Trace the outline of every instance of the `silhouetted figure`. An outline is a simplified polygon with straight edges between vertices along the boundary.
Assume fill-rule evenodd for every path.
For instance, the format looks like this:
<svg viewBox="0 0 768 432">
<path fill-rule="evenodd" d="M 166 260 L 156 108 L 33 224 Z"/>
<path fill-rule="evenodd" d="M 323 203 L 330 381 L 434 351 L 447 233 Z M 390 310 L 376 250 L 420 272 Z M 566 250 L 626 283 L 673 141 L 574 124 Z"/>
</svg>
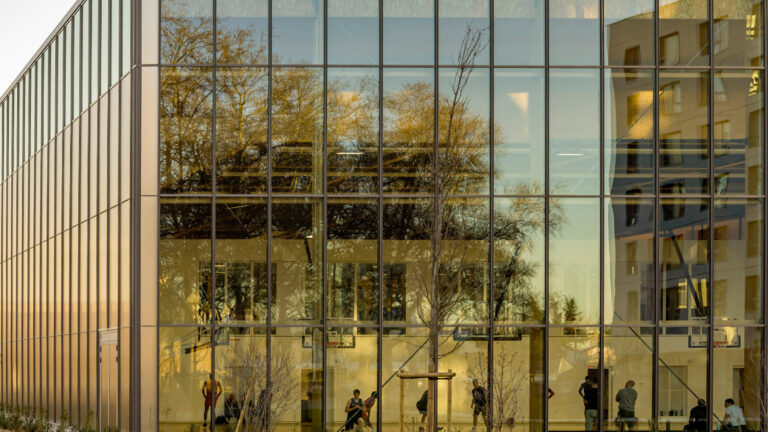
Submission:
<svg viewBox="0 0 768 432">
<path fill-rule="evenodd" d="M 707 409 L 705 401 L 703 399 L 699 399 L 696 406 L 691 409 L 689 416 L 689 423 L 685 427 L 686 432 L 705 432 L 707 428 Z"/>
</svg>

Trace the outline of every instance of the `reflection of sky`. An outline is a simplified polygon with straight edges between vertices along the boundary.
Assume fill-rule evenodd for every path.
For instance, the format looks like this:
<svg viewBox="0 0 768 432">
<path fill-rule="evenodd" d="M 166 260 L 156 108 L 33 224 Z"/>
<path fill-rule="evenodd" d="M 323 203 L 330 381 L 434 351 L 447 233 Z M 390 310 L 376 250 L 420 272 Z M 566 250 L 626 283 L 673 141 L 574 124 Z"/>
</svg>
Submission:
<svg viewBox="0 0 768 432">
<path fill-rule="evenodd" d="M 337 17 L 329 16 L 328 23 L 328 62 L 334 64 L 378 64 L 378 17 Z"/>
<path fill-rule="evenodd" d="M 322 17 L 320 13 L 317 18 L 313 17 L 285 17 L 273 16 L 273 55 L 281 57 L 282 62 L 287 64 L 298 63 L 322 63 L 323 58 L 322 43 L 323 30 Z"/>
</svg>

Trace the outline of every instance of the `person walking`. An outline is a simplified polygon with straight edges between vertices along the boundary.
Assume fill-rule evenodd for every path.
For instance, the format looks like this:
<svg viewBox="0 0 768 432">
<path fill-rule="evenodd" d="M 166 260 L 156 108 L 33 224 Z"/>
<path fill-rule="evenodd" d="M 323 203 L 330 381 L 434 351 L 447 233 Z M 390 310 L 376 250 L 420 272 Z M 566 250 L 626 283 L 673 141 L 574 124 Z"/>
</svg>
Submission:
<svg viewBox="0 0 768 432">
<path fill-rule="evenodd" d="M 584 399 L 585 409 L 584 413 L 585 417 L 585 430 L 588 432 L 595 430 L 597 426 L 599 390 L 597 384 L 594 380 L 590 380 L 590 386 L 585 391 L 585 395 Z"/>
<path fill-rule="evenodd" d="M 725 413 L 723 421 L 724 429 L 730 431 L 734 431 L 741 432 L 746 425 L 746 423 L 742 408 L 735 404 L 734 400 L 731 398 L 725 399 Z"/>
<path fill-rule="evenodd" d="M 482 415 L 483 420 L 486 427 L 488 426 L 487 411 L 487 403 L 488 397 L 487 390 L 483 387 L 479 385 L 479 381 L 477 379 L 473 379 L 472 383 L 473 387 L 472 392 L 472 401 L 471 405 L 473 409 L 473 426 L 470 432 L 476 432 L 478 415 Z"/>
<path fill-rule="evenodd" d="M 632 379 L 626 382 L 625 387 L 618 392 L 615 399 L 618 404 L 618 412 L 617 421 L 620 432 L 624 432 L 625 424 L 629 430 L 633 430 L 635 425 L 635 405 L 638 395 L 637 391 L 634 388 L 635 383 Z"/>
<path fill-rule="evenodd" d="M 356 388 L 353 392 L 353 397 L 347 403 L 345 407 L 345 411 L 347 414 L 347 419 L 345 423 L 345 430 L 353 430 L 356 424 L 358 426 L 358 430 L 363 431 L 364 422 L 362 416 L 364 408 L 362 399 L 360 397 L 360 390 Z"/>
</svg>

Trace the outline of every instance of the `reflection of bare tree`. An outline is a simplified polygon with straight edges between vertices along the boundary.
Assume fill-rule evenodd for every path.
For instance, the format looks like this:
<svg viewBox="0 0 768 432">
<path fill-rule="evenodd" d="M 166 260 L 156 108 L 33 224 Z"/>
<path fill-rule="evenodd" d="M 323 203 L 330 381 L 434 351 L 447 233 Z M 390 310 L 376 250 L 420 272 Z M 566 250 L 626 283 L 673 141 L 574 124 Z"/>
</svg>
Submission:
<svg viewBox="0 0 768 432">
<path fill-rule="evenodd" d="M 494 353 L 493 386 L 489 389 L 493 395 L 493 415 L 490 419 L 492 431 L 501 432 L 506 424 L 511 426 L 518 414 L 520 398 L 519 392 L 523 389 L 528 377 L 525 373 L 520 373 L 519 365 L 528 360 L 519 358 L 518 353 L 509 349 L 499 344 Z M 484 353 L 477 353 L 468 361 L 467 376 L 477 379 L 483 387 L 488 388 L 488 355 Z M 467 389 L 471 391 L 471 386 Z"/>
<path fill-rule="evenodd" d="M 267 356 L 266 347 L 263 340 L 246 337 L 231 345 L 231 351 L 227 352 L 220 361 L 222 365 L 219 372 L 224 380 L 232 385 L 232 391 L 240 409 L 235 432 L 273 432 L 278 424 L 288 412 L 291 401 L 289 396 L 291 391 L 291 375 L 295 362 L 291 352 L 272 352 L 270 360 Z M 266 370 L 269 370 L 269 380 L 266 379 Z"/>
</svg>

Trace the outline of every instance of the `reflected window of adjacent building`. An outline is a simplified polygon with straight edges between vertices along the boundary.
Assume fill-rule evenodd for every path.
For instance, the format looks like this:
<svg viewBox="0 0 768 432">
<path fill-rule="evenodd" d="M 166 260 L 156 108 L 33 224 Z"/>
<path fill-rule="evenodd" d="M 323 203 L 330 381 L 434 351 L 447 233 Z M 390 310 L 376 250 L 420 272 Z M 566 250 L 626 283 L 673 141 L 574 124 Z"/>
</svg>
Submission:
<svg viewBox="0 0 768 432">
<path fill-rule="evenodd" d="M 622 65 L 626 66 L 639 65 L 654 65 L 654 2 L 650 0 L 609 0 L 604 2 L 605 60 L 608 65 Z"/>
<path fill-rule="evenodd" d="M 684 66 L 707 65 L 709 60 L 708 36 L 707 29 L 708 9 L 706 0 L 661 0 L 659 4 L 659 28 L 658 32 L 660 36 L 659 45 L 660 64 L 670 66 L 679 64 Z"/>
<path fill-rule="evenodd" d="M 713 6 L 713 12 L 715 19 L 713 25 L 713 48 L 716 65 L 739 66 L 761 66 L 763 62 L 763 13 L 764 3 L 760 0 L 738 3 L 734 3 L 723 0 L 715 0 Z"/>
</svg>

